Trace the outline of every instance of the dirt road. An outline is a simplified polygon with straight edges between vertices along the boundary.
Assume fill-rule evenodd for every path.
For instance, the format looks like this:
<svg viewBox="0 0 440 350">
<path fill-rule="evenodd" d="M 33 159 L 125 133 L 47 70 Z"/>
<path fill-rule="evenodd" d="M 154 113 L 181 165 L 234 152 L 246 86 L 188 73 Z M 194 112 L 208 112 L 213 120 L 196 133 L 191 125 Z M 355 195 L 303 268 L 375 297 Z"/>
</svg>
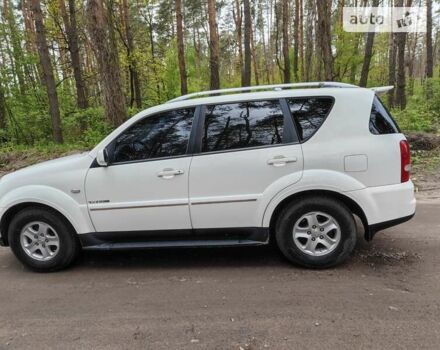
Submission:
<svg viewBox="0 0 440 350">
<path fill-rule="evenodd" d="M 0 249 L 0 349 L 280 349 L 409 349 L 438 349 L 440 345 L 440 203 L 421 202 L 415 220 L 378 234 L 372 244 L 359 240 L 354 257 L 345 265 L 325 271 L 312 271 L 289 266 L 272 247 L 224 249 L 140 251 L 84 254 L 76 266 L 70 270 L 54 274 L 37 274 L 25 271 L 6 248 Z"/>
</svg>

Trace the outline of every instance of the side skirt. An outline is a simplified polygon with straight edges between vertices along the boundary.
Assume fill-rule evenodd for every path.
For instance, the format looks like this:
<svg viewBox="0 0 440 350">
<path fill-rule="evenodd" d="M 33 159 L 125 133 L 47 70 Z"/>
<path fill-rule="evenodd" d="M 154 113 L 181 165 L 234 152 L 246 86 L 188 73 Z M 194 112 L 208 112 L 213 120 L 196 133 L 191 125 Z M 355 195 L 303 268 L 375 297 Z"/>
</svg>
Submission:
<svg viewBox="0 0 440 350">
<path fill-rule="evenodd" d="M 78 236 L 84 249 L 93 250 L 100 250 L 146 248 L 208 247 L 252 246 L 259 245 L 263 245 L 269 243 L 269 228 L 264 228 L 252 227 L 250 228 L 195 229 L 179 230 L 141 231 L 117 232 L 101 232 L 82 234 Z"/>
</svg>

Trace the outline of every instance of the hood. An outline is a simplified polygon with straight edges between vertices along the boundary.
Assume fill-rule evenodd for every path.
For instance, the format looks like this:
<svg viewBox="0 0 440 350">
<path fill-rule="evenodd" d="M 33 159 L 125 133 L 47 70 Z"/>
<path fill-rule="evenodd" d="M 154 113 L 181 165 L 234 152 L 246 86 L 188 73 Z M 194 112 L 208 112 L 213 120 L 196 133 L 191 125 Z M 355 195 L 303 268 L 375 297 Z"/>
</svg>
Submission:
<svg viewBox="0 0 440 350">
<path fill-rule="evenodd" d="M 22 185 L 26 183 L 39 184 L 44 184 L 49 179 L 60 176 L 63 176 L 63 173 L 81 169 L 87 169 L 91 164 L 93 159 L 90 157 L 88 152 L 83 152 L 85 153 L 76 154 L 63 157 L 43 162 L 27 167 L 18 170 L 2 177 L 0 181 L 2 183 L 13 181 L 21 184 Z"/>
</svg>

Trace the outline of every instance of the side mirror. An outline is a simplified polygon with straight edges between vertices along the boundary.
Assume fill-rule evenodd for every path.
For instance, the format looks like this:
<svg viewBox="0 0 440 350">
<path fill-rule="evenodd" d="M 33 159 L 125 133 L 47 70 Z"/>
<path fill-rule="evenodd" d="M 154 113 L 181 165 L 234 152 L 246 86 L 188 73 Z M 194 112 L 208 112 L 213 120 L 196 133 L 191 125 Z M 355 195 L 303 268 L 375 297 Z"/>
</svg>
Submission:
<svg viewBox="0 0 440 350">
<path fill-rule="evenodd" d="M 109 160 L 108 153 L 107 149 L 102 149 L 98 151 L 96 160 L 99 166 L 106 167 L 109 165 Z"/>
</svg>

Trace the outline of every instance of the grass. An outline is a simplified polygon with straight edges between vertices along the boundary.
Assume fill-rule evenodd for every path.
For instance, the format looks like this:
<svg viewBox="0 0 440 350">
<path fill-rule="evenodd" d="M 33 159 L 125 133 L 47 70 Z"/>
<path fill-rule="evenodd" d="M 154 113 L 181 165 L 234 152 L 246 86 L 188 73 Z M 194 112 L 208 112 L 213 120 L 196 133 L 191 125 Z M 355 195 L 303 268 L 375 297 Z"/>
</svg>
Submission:
<svg viewBox="0 0 440 350">
<path fill-rule="evenodd" d="M 436 149 L 427 151 L 423 150 L 416 150 L 411 152 L 412 164 L 413 169 L 414 173 L 435 171 L 439 169 L 440 163 L 440 149 Z"/>
</svg>

